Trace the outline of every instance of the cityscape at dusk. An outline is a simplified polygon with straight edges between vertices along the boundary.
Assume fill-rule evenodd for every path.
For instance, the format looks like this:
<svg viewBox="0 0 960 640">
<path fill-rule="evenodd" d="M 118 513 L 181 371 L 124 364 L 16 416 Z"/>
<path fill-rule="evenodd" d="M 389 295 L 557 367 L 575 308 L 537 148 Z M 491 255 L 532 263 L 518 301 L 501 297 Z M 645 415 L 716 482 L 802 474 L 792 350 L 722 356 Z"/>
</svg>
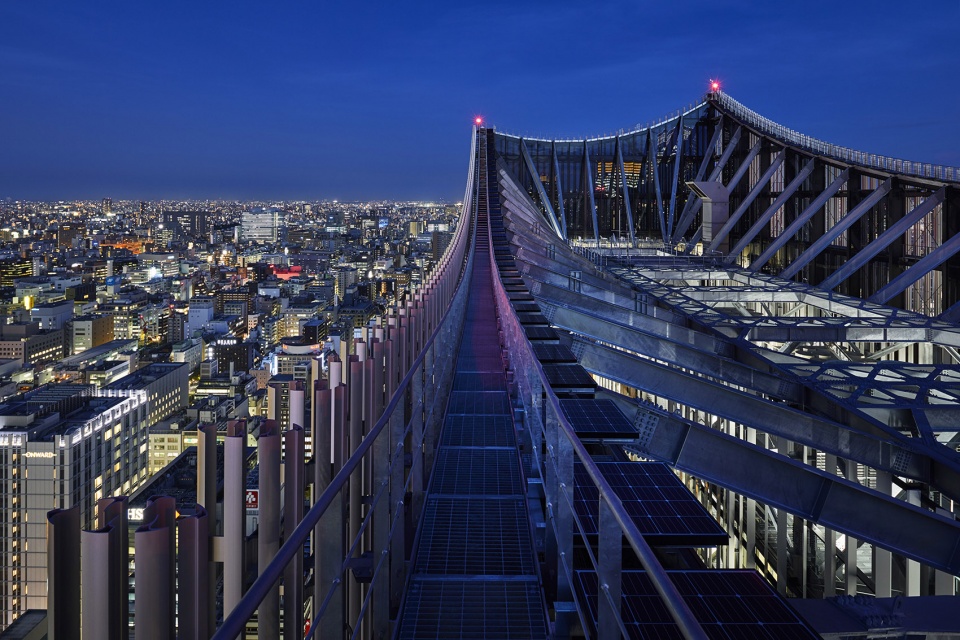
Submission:
<svg viewBox="0 0 960 640">
<path fill-rule="evenodd" d="M 960 2 L 941 0 L 919 5 L 814 0 L 794 7 L 750 1 L 654 3 L 553 1 L 457 3 L 58 2 L 40 0 L 0 6 L 0 640 L 628 639 L 960 640 L 960 149 L 956 41 Z"/>
<path fill-rule="evenodd" d="M 610 133 L 665 116 L 698 100 L 712 78 L 720 78 L 725 90 L 777 122 L 829 142 L 887 156 L 953 166 L 960 165 L 960 134 L 950 110 L 960 99 L 953 41 L 960 14 L 956 0 L 934 0 L 925 11 L 908 11 L 898 4 L 816 0 L 795 11 L 772 3 L 694 1 L 681 6 L 620 1 L 585 4 L 570 1 L 366 3 L 170 3 L 154 6 L 112 0 L 69 4 L 42 0 L 0 6 L 0 75 L 3 79 L 3 154 L 0 160 L 0 199 L 220 199 L 460 200 L 463 177 L 462 150 L 475 114 L 510 133 L 563 139 Z"/>
</svg>

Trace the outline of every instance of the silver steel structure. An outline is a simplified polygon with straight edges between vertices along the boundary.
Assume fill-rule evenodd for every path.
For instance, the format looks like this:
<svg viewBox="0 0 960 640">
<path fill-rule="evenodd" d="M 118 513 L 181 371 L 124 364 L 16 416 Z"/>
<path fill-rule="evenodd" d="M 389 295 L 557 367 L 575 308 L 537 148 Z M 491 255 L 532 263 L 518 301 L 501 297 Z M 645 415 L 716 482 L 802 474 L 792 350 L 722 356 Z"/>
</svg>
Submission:
<svg viewBox="0 0 960 640">
<path fill-rule="evenodd" d="M 214 432 L 203 431 L 198 515 L 172 522 L 169 505 L 160 498 L 134 537 L 153 560 L 145 604 L 145 615 L 177 616 L 181 637 L 227 639 L 249 632 L 255 613 L 262 637 L 309 638 L 417 637 L 408 624 L 420 519 L 425 512 L 459 345 L 476 338 L 463 330 L 474 270 L 491 273 L 497 326 L 487 363 L 502 361 L 521 449 L 533 531 L 543 531 L 539 576 L 551 636 L 567 637 L 574 628 L 597 638 L 631 634 L 625 611 L 625 564 L 638 562 L 683 637 L 706 637 L 706 631 L 594 459 L 611 453 L 666 462 L 728 532 L 728 544 L 695 552 L 704 567 L 757 569 L 784 595 L 806 598 L 869 592 L 877 596 L 955 594 L 960 566 L 960 528 L 954 510 L 960 495 L 960 331 L 954 323 L 960 292 L 952 273 L 959 183 L 956 170 L 870 156 L 810 139 L 766 120 L 721 93 L 710 93 L 702 103 L 650 127 L 588 140 L 535 140 L 475 129 L 463 210 L 457 234 L 432 277 L 365 339 L 348 362 L 332 361 L 329 378 L 314 388 L 313 461 L 302 460 L 303 430 L 285 432 L 286 464 L 279 474 L 279 436 L 268 431 L 260 437 L 261 494 L 284 495 L 284 508 L 265 509 L 257 551 L 245 549 L 243 532 L 244 434 L 238 425 L 226 442 L 224 505 L 216 506 Z M 520 317 L 535 309 L 600 387 L 598 397 L 611 400 L 634 422 L 632 437 L 584 444 L 567 415 Z M 80 606 L 70 586 L 80 570 L 71 550 L 80 548 L 76 518 L 62 510 L 48 519 L 52 576 L 51 635 L 80 622 Z M 579 464 L 598 493 L 596 538 L 589 543 L 576 505 L 574 470 Z M 585 570 L 598 576 L 594 620 L 575 576 Z M 179 533 L 179 598 L 168 591 L 173 526 Z M 223 621 L 216 620 L 216 576 L 222 575 Z M 244 584 L 243 571 L 258 554 L 256 582 Z M 123 521 L 104 502 L 100 525 Z M 311 506 L 304 515 L 298 509 L 307 488 Z M 104 590 L 117 578 L 104 567 Z M 98 539 L 120 538 L 106 527 Z"/>
</svg>

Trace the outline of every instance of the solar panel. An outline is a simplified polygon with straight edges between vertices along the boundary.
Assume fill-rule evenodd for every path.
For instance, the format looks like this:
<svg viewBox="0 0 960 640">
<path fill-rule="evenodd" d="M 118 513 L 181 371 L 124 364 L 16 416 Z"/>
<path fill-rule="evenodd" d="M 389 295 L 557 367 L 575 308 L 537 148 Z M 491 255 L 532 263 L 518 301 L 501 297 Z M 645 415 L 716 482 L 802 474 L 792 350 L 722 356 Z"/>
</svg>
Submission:
<svg viewBox="0 0 960 640">
<path fill-rule="evenodd" d="M 812 640 L 819 637 L 769 585 L 753 570 L 700 570 L 696 571 L 667 571 L 669 576 L 709 638 L 717 640 L 741 640 L 745 638 L 771 640 Z M 679 640 L 683 637 L 649 577 L 642 571 L 623 571 L 622 578 L 621 617 L 631 638 L 658 638 Z M 597 575 L 592 571 L 576 571 L 574 580 L 577 593 L 584 605 L 589 620 L 596 626 L 598 597 Z"/>
<path fill-rule="evenodd" d="M 549 327 L 531 326 L 523 326 L 527 338 L 532 342 L 535 341 L 551 341 L 554 343 L 559 343 L 559 336 L 555 330 Z"/>
<path fill-rule="evenodd" d="M 591 390 L 595 389 L 597 385 L 589 373 L 578 364 L 559 363 L 543 364 L 544 371 L 547 381 L 554 390 L 561 389 L 587 389 Z"/>
<path fill-rule="evenodd" d="M 652 546 L 709 546 L 726 544 L 728 540 L 726 532 L 686 488 L 666 464 L 655 462 L 598 462 L 598 467 L 642 535 Z M 595 536 L 598 532 L 599 491 L 582 464 L 575 465 L 575 509 L 587 536 Z"/>
<path fill-rule="evenodd" d="M 600 399 L 561 399 L 560 404 L 562 411 L 573 427 L 577 435 L 582 438 L 634 438 L 638 435 L 632 423 L 612 400 Z"/>
<path fill-rule="evenodd" d="M 540 312 L 540 308 L 536 303 L 530 302 L 513 302 L 512 304 L 514 311 L 518 313 L 525 312 Z"/>
<path fill-rule="evenodd" d="M 524 581 L 510 580 L 433 580 L 416 578 L 411 582 L 404 604 L 402 622 L 398 637 L 402 640 L 441 638 L 450 640 L 471 639 L 535 640 L 548 638 L 544 608 L 539 587 L 535 580 Z"/>
<path fill-rule="evenodd" d="M 516 447 L 516 437 L 512 421 L 508 415 L 458 415 L 448 414 L 445 420 L 441 438 L 441 446 L 460 447 Z"/>
<path fill-rule="evenodd" d="M 516 314 L 519 321 L 522 325 L 539 325 L 548 326 L 549 323 L 546 317 L 541 313 L 527 313 L 525 312 Z"/>
<path fill-rule="evenodd" d="M 576 363 L 577 360 L 570 348 L 565 345 L 539 344 L 533 344 L 533 349 L 536 356 L 541 363 Z"/>
<path fill-rule="evenodd" d="M 420 531 L 421 540 L 416 561 L 416 573 L 454 575 L 536 575 L 535 555 L 529 528 L 529 523 L 523 499 L 490 499 L 431 497 L 427 502 Z"/>
</svg>

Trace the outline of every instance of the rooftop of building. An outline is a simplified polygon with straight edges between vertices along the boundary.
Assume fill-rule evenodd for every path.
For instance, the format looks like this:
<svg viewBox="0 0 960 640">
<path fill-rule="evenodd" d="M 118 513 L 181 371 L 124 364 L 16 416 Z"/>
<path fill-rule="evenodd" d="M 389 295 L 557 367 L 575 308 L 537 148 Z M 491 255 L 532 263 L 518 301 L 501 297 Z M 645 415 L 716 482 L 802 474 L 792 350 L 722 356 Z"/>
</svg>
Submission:
<svg viewBox="0 0 960 640">
<path fill-rule="evenodd" d="M 105 389 L 114 389 L 118 390 L 135 389 L 165 376 L 180 368 L 188 366 L 186 363 L 176 363 L 159 362 L 149 364 L 126 376 L 107 385 Z"/>
</svg>

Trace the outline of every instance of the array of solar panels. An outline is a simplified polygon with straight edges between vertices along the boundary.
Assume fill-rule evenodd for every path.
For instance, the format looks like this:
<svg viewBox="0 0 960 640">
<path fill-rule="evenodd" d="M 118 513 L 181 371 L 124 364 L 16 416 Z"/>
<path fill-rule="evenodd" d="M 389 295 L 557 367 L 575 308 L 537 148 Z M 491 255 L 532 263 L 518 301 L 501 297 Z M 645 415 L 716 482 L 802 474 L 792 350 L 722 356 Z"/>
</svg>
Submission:
<svg viewBox="0 0 960 640">
<path fill-rule="evenodd" d="M 706 633 L 713 640 L 811 640 L 819 637 L 761 577 L 755 570 L 701 570 L 697 571 L 668 571 L 668 575 Z M 624 571 L 622 579 L 621 612 L 622 620 L 630 638 L 665 640 L 682 640 L 683 637 L 651 581 L 643 571 Z M 594 571 L 577 571 L 575 575 L 575 589 L 595 630 L 598 616 L 598 579 Z"/>
</svg>

